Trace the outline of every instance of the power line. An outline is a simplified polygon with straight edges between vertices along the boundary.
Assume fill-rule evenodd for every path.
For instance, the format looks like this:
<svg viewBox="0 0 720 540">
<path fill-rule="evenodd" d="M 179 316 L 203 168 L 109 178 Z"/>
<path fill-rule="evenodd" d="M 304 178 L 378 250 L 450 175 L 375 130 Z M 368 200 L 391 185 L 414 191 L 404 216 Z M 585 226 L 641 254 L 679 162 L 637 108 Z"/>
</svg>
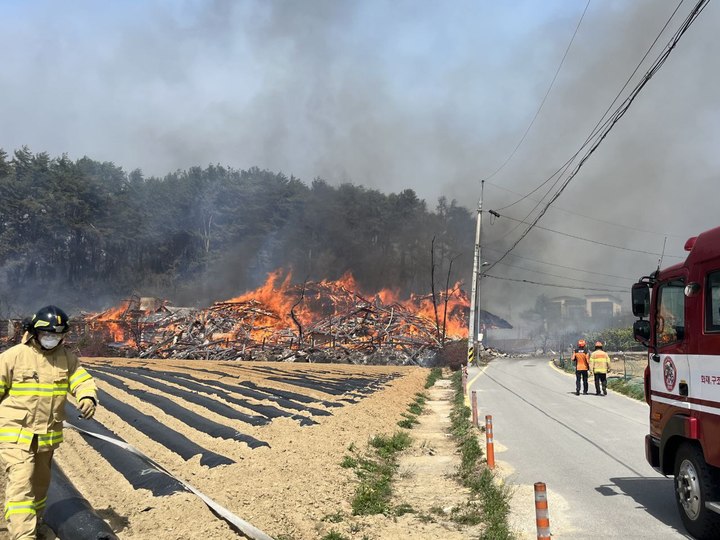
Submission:
<svg viewBox="0 0 720 540">
<path fill-rule="evenodd" d="M 661 236 L 681 239 L 685 237 L 675 235 L 633 227 L 628 225 L 599 219 L 582 213 L 573 211 L 566 208 L 559 207 L 555 204 L 554 209 L 586 219 L 600 223 L 628 230 Z M 489 182 L 487 183 L 495 188 L 496 188 L 528 199 L 537 203 L 541 203 L 543 201 L 528 197 L 499 185 Z"/>
<path fill-rule="evenodd" d="M 501 265 L 534 273 L 562 279 L 565 279 L 581 283 L 585 283 L 598 285 L 602 285 L 612 287 L 613 285 L 605 283 L 598 283 L 595 281 L 584 280 L 556 274 L 545 272 L 538 270 L 521 267 L 502 262 Z M 629 278 L 625 278 L 631 281 L 636 281 Z"/>
<path fill-rule="evenodd" d="M 592 271 L 549 262 L 518 255 L 516 254 L 512 254 L 509 256 L 530 261 L 538 263 L 570 270 L 582 272 L 590 274 L 627 280 L 634 281 L 637 279 L 623 276 L 620 276 L 609 274 Z M 488 251 L 502 252 L 498 250 L 491 248 L 486 248 L 482 248 Z"/>
<path fill-rule="evenodd" d="M 491 174 L 484 179 L 487 180 L 493 177 L 502 170 L 510 161 L 523 143 L 539 115 L 552 89 L 562 67 L 576 36 L 580 26 L 588 9 L 591 0 L 588 0 L 581 16 L 576 26 L 575 30 L 559 64 L 548 88 L 536 112 L 521 138 L 505 161 Z"/>
<path fill-rule="evenodd" d="M 558 174 L 562 175 L 566 171 L 570 164 L 590 142 L 595 135 L 599 132 L 599 128 L 604 128 L 611 119 L 609 118 L 603 122 L 606 116 L 630 82 L 670 23 L 685 0 L 680 1 L 653 41 L 637 65 L 606 110 L 591 131 L 590 134 L 576 152 L 549 177 L 526 195 L 514 202 L 499 209 L 504 210 L 520 202 L 537 191 L 551 180 Z"/>
<path fill-rule="evenodd" d="M 598 136 L 593 144 L 563 183 L 561 187 L 556 191 L 539 214 L 513 244 L 488 270 L 498 263 L 514 249 L 537 224 L 551 206 L 559 197 L 578 173 L 585 163 L 605 139 L 612 129 L 626 113 L 643 88 L 664 64 L 670 54 L 686 31 L 697 18 L 710 0 L 699 0 L 693 9 L 653 64 L 630 94 L 618 108 L 609 120 L 605 129 Z"/>
<path fill-rule="evenodd" d="M 623 293 L 627 293 L 627 290 L 615 289 L 585 288 L 587 287 L 577 287 L 562 285 L 546 283 L 529 280 L 496 276 L 487 274 L 482 274 L 483 279 L 484 277 L 501 280 L 531 284 L 552 287 L 567 289 L 604 292 Z"/>
<path fill-rule="evenodd" d="M 662 257 L 663 253 L 652 252 L 624 247 L 608 243 L 590 239 L 541 226 L 535 224 L 534 228 L 550 232 L 575 239 L 581 240 L 590 243 L 627 251 L 650 255 L 653 255 Z M 531 225 L 524 221 L 501 214 L 497 214 L 498 216 L 523 224 Z M 679 259 L 683 259 L 686 257 L 678 256 L 666 255 L 666 257 Z"/>
</svg>

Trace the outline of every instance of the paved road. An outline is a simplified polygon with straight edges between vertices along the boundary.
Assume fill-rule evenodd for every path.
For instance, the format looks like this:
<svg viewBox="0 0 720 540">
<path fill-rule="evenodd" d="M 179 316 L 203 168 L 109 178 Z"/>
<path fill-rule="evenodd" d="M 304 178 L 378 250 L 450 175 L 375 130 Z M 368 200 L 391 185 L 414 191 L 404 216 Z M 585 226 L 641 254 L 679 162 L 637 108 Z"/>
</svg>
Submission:
<svg viewBox="0 0 720 540">
<path fill-rule="evenodd" d="M 647 538 L 662 539 L 687 538 L 675 506 L 672 479 L 661 476 L 648 465 L 644 456 L 644 437 L 647 431 L 648 408 L 646 404 L 609 391 L 607 396 L 595 396 L 591 378 L 591 395 L 574 396 L 575 378 L 551 367 L 547 359 L 501 359 L 494 360 L 482 370 L 471 367 L 469 375 L 470 390 L 477 390 L 480 417 L 490 414 L 493 418 L 496 463 L 499 471 L 513 487 L 513 525 L 521 538 L 536 538 L 533 489 L 534 482 L 543 482 L 547 485 L 552 538 Z"/>
</svg>

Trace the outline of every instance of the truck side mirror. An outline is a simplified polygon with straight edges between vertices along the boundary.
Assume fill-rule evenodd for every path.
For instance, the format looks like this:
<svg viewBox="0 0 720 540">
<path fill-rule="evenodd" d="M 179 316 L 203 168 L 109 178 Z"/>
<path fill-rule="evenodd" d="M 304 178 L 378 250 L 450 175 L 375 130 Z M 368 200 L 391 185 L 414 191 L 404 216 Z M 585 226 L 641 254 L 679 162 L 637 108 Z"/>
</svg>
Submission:
<svg viewBox="0 0 720 540">
<path fill-rule="evenodd" d="M 639 342 L 643 344 L 644 346 L 648 346 L 650 338 L 651 329 L 650 320 L 639 320 L 634 322 L 633 327 L 633 331 L 634 339 Z"/>
<path fill-rule="evenodd" d="M 646 317 L 649 315 L 650 299 L 650 289 L 648 283 L 639 282 L 632 285 L 632 312 L 637 317 Z"/>
</svg>

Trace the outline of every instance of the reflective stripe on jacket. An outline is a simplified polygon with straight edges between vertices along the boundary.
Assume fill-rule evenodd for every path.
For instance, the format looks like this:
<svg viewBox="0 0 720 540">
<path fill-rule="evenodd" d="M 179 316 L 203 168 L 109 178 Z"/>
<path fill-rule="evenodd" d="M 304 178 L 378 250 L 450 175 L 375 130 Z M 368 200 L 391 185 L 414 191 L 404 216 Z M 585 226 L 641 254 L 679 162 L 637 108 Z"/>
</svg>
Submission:
<svg viewBox="0 0 720 540">
<path fill-rule="evenodd" d="M 610 359 L 608 355 L 605 351 L 601 350 L 596 350 L 591 353 L 590 357 L 590 361 L 593 371 L 597 373 L 607 373 L 609 369 Z"/>
<path fill-rule="evenodd" d="M 77 399 L 91 396 L 97 403 L 97 391 L 93 378 L 79 363 L 79 358 L 61 344 L 50 351 L 43 350 L 30 334 L 26 333 L 21 343 L 0 354 L 0 446 L 19 445 L 29 449 L 34 435 L 38 436 L 38 450 L 56 448 L 63 440 L 62 424 L 65 419 L 65 406 L 68 392 Z"/>
</svg>

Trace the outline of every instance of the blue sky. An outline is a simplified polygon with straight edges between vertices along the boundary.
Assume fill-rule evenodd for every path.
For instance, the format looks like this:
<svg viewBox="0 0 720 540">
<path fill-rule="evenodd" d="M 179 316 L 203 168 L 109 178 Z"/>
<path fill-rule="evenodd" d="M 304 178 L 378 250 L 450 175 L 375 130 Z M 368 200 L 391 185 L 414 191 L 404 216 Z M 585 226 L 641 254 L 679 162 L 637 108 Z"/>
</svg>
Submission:
<svg viewBox="0 0 720 540">
<path fill-rule="evenodd" d="M 27 2 L 0 0 L 0 147 L 9 152 L 26 144 L 31 150 L 114 162 L 129 171 L 140 167 L 148 176 L 215 162 L 240 169 L 256 166 L 295 175 L 308 183 L 318 176 L 332 183 L 351 182 L 386 192 L 412 188 L 432 206 L 442 194 L 473 209 L 480 194 L 479 183 L 507 158 L 537 110 L 586 5 L 586 0 L 497 2 L 477 1 L 245 1 Z M 719 8 L 711 2 L 663 67 L 541 223 L 546 226 L 611 243 L 659 251 L 668 234 L 668 252 L 679 256 L 686 237 L 716 225 L 720 77 L 717 72 Z M 485 187 L 485 208 L 498 208 L 516 199 L 543 181 L 578 149 L 674 9 L 677 2 L 649 0 L 593 0 L 544 108 L 517 154 Z M 516 253 L 637 276 L 657 264 L 657 257 L 608 249 L 535 230 Z M 484 226 L 488 244 L 499 248 L 513 238 L 512 223 L 500 221 Z M 535 204 L 528 199 L 508 211 L 522 219 Z M 686 0 L 670 27 L 673 32 L 693 4 Z M 576 214 L 596 216 L 617 226 L 586 219 Z M 496 295 L 501 298 L 507 287 L 498 283 Z"/>
</svg>

